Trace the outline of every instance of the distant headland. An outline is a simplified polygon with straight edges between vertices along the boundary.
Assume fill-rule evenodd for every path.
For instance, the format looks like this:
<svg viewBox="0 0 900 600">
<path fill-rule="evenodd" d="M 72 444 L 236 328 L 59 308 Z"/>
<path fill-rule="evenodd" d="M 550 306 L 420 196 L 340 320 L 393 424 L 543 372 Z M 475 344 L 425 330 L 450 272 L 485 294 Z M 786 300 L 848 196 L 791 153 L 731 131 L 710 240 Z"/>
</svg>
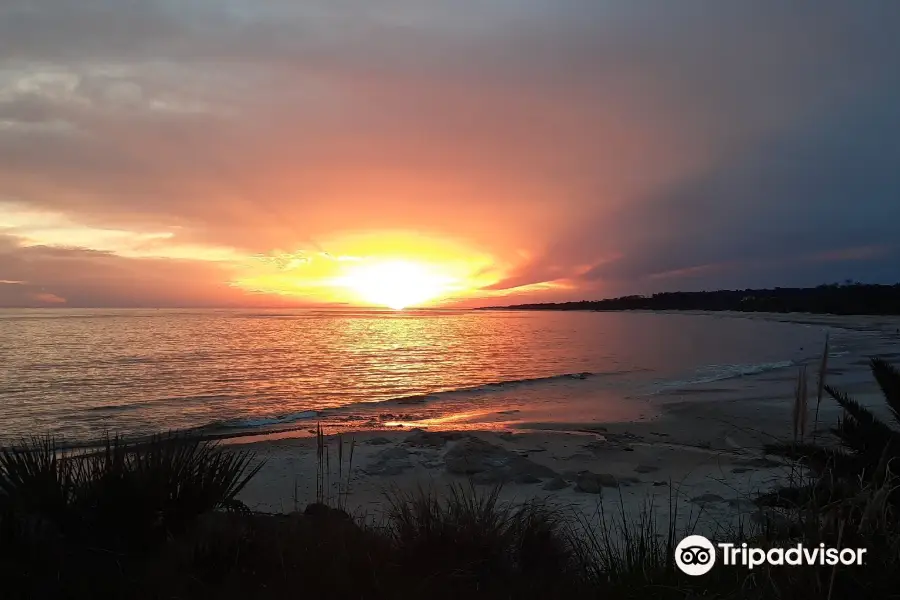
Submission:
<svg viewBox="0 0 900 600">
<path fill-rule="evenodd" d="M 663 310 L 686 310 L 764 312 L 787 313 L 794 312 L 845 315 L 900 315 L 900 284 L 886 285 L 853 283 L 847 282 L 842 284 L 826 284 L 808 288 L 787 288 L 728 290 L 689 292 L 667 292 L 650 295 L 635 295 L 599 300 L 587 300 L 557 303 L 537 303 L 486 307 L 480 310 L 579 310 L 586 311 Z"/>
</svg>

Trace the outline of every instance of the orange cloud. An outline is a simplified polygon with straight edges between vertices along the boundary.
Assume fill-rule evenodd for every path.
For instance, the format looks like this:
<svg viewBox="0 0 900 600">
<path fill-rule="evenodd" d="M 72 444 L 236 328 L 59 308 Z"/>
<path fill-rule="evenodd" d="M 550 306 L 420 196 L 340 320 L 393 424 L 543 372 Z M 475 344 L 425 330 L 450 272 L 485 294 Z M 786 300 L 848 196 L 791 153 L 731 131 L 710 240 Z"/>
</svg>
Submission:
<svg viewBox="0 0 900 600">
<path fill-rule="evenodd" d="M 66 304 L 66 299 L 56 295 L 56 294 L 44 292 L 45 293 L 36 293 L 31 296 L 35 301 L 41 304 Z"/>
<path fill-rule="evenodd" d="M 162 1 L 81 3 L 41 0 L 0 23 L 0 243 L 0 277 L 36 285 L 74 305 L 215 305 L 359 302 L 358 294 L 340 283 L 357 267 L 404 260 L 447 282 L 446 300 L 474 304 L 506 293 L 551 298 L 628 293 L 639 287 L 725 282 L 747 276 L 751 264 L 758 284 L 783 283 L 814 271 L 814 259 L 781 274 L 776 266 L 792 256 L 817 256 L 820 262 L 872 263 L 872 278 L 892 278 L 899 262 L 868 248 L 890 243 L 897 218 L 897 58 L 891 6 L 864 9 L 834 0 L 823 0 L 812 29 L 805 11 L 770 0 L 740 6 L 712 2 L 698 13 L 678 7 L 650 11 L 635 2 L 486 3 L 475 13 L 466 2 L 387 0 L 388 8 L 339 7 L 329 2 L 250 2 L 237 12 L 220 3 L 186 0 L 179 10 Z M 2 285 L 0 303 L 25 303 L 27 286 Z M 852 250 L 830 253 L 827 239 L 843 239 Z"/>
</svg>

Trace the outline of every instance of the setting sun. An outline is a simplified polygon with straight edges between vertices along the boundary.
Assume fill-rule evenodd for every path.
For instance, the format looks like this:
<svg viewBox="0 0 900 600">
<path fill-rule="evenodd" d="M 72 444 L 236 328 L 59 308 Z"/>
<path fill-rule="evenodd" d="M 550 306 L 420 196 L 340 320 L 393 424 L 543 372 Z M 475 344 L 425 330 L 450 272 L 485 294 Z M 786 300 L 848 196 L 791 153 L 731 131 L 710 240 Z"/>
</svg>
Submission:
<svg viewBox="0 0 900 600">
<path fill-rule="evenodd" d="M 500 295 L 487 288 L 503 278 L 508 266 L 481 248 L 439 235 L 397 230 L 374 230 L 345 233 L 318 240 L 315 248 L 278 250 L 258 255 L 234 267 L 231 285 L 236 288 L 257 294 L 271 294 L 287 300 L 316 304 L 332 304 L 350 306 L 382 306 L 398 309 L 415 306 L 451 303 L 458 304 L 468 298 Z"/>
<path fill-rule="evenodd" d="M 341 284 L 356 293 L 362 301 L 387 307 L 397 310 L 416 305 L 441 297 L 449 291 L 449 278 L 437 274 L 424 265 L 401 260 L 397 260 L 367 265 L 362 265 L 353 269 L 341 280 Z"/>
</svg>

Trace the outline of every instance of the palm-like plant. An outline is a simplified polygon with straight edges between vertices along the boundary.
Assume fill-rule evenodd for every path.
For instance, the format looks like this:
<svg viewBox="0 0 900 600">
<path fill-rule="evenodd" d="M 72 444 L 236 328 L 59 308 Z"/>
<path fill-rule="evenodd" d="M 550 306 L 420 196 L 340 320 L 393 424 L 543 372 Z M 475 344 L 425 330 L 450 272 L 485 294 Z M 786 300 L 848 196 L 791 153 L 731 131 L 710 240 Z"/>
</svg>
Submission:
<svg viewBox="0 0 900 600">
<path fill-rule="evenodd" d="M 145 444 L 129 444 L 117 438 L 108 439 L 100 451 L 76 453 L 60 450 L 51 438 L 34 439 L 18 448 L 0 448 L 0 521 L 7 535 L 29 535 L 35 524 L 51 529 L 56 534 L 84 541 L 93 540 L 108 547 L 135 548 L 183 531 L 198 516 L 213 509 L 241 507 L 235 497 L 262 465 L 251 466 L 253 453 L 224 451 L 213 443 L 171 435 L 154 437 Z"/>
<path fill-rule="evenodd" d="M 864 484 L 884 475 L 894 458 L 900 457 L 900 378 L 900 371 L 881 358 L 871 358 L 870 369 L 883 394 L 894 421 L 893 426 L 882 420 L 847 394 L 827 384 L 823 388 L 843 409 L 843 416 L 831 430 L 841 444 L 837 447 L 801 442 L 766 445 L 765 452 L 800 461 L 819 478 L 814 487 L 827 487 L 830 493 L 849 484 Z M 810 490 L 792 489 L 799 494 Z"/>
</svg>

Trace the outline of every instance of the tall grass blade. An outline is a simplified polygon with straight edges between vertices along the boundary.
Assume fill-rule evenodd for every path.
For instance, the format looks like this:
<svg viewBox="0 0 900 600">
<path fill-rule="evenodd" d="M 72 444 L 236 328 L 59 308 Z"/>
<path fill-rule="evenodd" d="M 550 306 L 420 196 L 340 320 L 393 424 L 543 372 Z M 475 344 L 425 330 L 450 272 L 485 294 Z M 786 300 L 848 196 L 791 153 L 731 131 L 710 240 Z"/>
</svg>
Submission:
<svg viewBox="0 0 900 600">
<path fill-rule="evenodd" d="M 818 419 L 820 406 L 826 382 L 827 366 L 829 353 L 830 339 L 830 332 L 826 332 L 825 343 L 820 361 L 817 377 L 817 385 L 816 408 L 814 420 L 813 435 L 815 439 L 818 431 Z"/>
</svg>

